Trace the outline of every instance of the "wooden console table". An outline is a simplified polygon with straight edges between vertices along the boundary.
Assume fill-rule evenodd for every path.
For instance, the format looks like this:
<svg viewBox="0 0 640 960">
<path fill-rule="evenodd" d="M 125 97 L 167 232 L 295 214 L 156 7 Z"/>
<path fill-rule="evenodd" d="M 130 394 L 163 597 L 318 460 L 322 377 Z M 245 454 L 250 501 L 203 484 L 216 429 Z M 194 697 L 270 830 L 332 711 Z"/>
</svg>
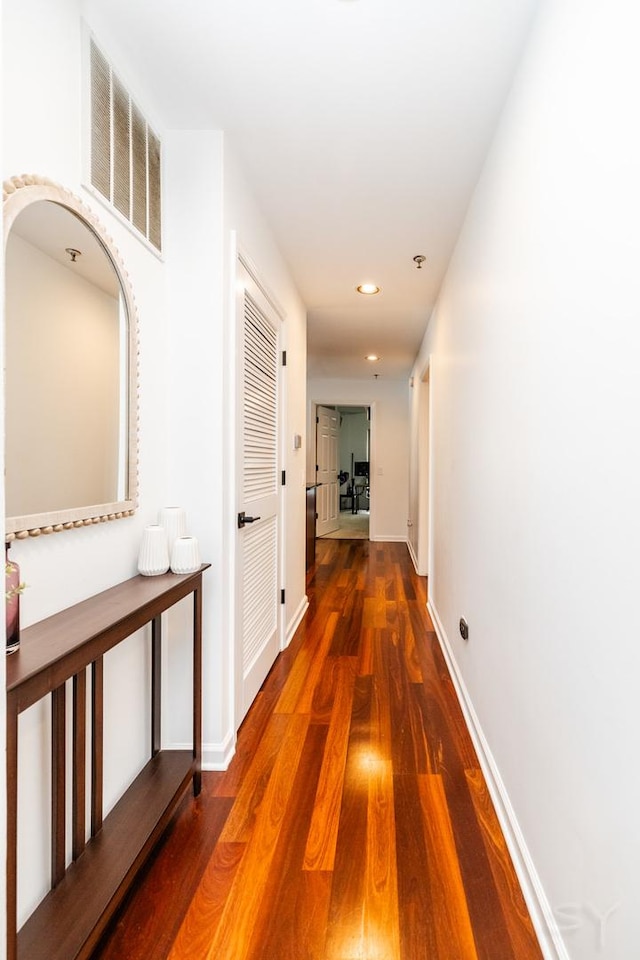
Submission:
<svg viewBox="0 0 640 960">
<path fill-rule="evenodd" d="M 136 875 L 163 832 L 190 782 L 197 797 L 201 786 L 202 573 L 210 565 L 204 564 L 196 573 L 183 575 L 137 576 L 22 631 L 20 649 L 7 660 L 7 960 L 87 960 Z M 109 814 L 103 818 L 103 654 L 147 624 L 151 622 L 151 731 L 150 760 Z M 17 778 L 19 713 L 51 693 L 52 728 L 51 853 L 51 890 L 17 934 Z M 161 749 L 161 614 L 192 593 L 193 599 L 193 750 L 171 751 Z M 72 753 L 72 863 L 66 867 L 65 724 L 66 680 L 72 679 L 73 740 Z M 90 771 L 86 770 L 87 667 L 91 669 L 90 724 L 91 754 Z M 87 780 L 90 794 L 90 839 L 86 842 L 85 812 Z"/>
</svg>

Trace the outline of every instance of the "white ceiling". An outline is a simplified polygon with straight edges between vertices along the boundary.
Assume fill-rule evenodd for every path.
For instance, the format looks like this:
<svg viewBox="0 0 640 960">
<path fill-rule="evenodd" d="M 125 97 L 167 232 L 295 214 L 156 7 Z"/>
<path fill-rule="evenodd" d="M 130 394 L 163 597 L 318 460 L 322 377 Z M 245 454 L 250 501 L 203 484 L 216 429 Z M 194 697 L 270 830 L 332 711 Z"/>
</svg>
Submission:
<svg viewBox="0 0 640 960">
<path fill-rule="evenodd" d="M 92 23 L 107 23 L 136 69 L 137 77 L 165 107 L 160 123 L 179 128 L 224 128 L 277 239 L 308 312 L 309 375 L 336 377 L 371 377 L 402 379 L 409 374 L 510 83 L 538 0 L 89 0 L 84 3 Z M 354 287 L 365 279 L 377 282 L 383 290 L 377 297 L 362 297 Z M 362 358 L 372 351 L 384 358 L 373 366 Z M 420 271 L 412 258 L 419 253 L 428 258 Z"/>
</svg>

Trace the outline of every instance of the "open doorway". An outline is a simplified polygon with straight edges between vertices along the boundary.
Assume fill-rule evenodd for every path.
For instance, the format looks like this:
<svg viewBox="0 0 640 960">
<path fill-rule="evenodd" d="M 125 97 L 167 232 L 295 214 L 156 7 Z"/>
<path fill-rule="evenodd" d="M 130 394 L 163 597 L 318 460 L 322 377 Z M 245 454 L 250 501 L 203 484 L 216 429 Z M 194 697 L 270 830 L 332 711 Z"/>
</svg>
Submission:
<svg viewBox="0 0 640 960">
<path fill-rule="evenodd" d="M 336 426 L 336 440 L 328 445 L 323 418 L 317 418 L 316 444 L 317 475 L 321 485 L 318 489 L 321 502 L 323 495 L 322 486 L 325 482 L 337 491 L 336 507 L 328 524 L 322 510 L 318 511 L 317 537 L 343 539 L 369 539 L 370 531 L 371 492 L 370 485 L 371 437 L 371 416 L 369 406 L 335 405 L 328 408 L 335 411 L 333 419 Z"/>
</svg>

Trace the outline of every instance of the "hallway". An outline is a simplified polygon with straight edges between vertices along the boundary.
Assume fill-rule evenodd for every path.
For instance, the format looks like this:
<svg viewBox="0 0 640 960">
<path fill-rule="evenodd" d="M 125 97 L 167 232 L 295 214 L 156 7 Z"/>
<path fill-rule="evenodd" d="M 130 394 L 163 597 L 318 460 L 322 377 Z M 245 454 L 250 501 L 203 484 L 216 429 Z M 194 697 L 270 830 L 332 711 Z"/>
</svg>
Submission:
<svg viewBox="0 0 640 960">
<path fill-rule="evenodd" d="M 226 773 L 205 773 L 202 797 L 195 803 L 187 796 L 163 844 L 94 960 L 431 960 L 532 960 L 541 956 L 436 637 L 426 611 L 426 580 L 415 575 L 405 544 L 320 540 L 308 585 L 310 609 L 290 646 L 278 659 L 240 730 L 236 755 Z"/>
</svg>

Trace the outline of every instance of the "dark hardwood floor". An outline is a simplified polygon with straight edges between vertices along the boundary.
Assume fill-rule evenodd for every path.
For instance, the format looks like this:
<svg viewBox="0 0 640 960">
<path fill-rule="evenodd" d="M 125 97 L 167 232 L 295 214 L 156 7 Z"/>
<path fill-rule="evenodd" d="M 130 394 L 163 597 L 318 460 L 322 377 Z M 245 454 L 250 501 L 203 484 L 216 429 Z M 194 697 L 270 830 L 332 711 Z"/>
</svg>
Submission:
<svg viewBox="0 0 640 960">
<path fill-rule="evenodd" d="M 317 542 L 316 563 L 309 578 L 310 609 L 288 649 L 279 657 L 240 730 L 235 758 L 225 773 L 204 773 L 201 798 L 186 798 L 158 851 L 92 960 L 454 960 L 540 960 L 541 955 L 513 868 L 426 608 L 426 580 L 415 575 L 405 544 L 325 540 Z"/>
</svg>

